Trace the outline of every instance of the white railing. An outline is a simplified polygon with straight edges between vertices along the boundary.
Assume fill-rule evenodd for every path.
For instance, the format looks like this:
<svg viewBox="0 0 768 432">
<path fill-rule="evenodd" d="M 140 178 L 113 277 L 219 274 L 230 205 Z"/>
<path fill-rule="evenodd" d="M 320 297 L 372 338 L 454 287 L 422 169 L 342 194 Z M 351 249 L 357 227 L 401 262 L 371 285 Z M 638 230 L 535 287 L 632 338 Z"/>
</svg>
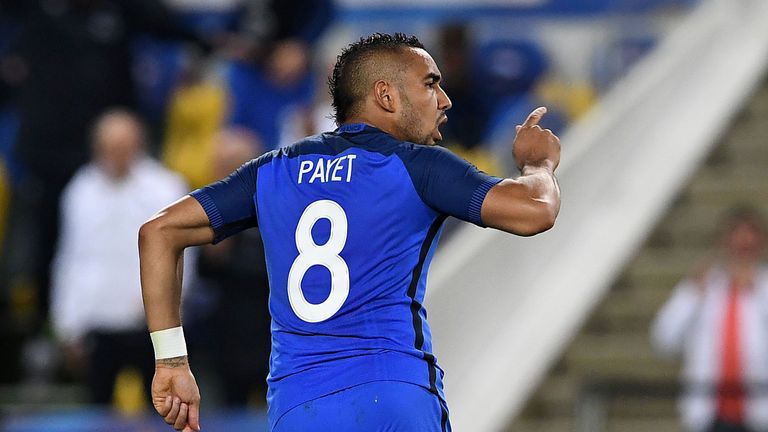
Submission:
<svg viewBox="0 0 768 432">
<path fill-rule="evenodd" d="M 604 98 L 591 114 L 562 136 L 563 160 L 559 173 L 563 195 L 562 211 L 554 230 L 532 238 L 520 238 L 467 226 L 447 240 L 436 257 L 431 270 L 427 302 L 437 355 L 446 372 L 445 385 L 455 431 L 499 431 L 517 414 L 527 398 L 657 220 L 750 95 L 768 62 L 768 2 L 761 0 L 712 0 L 703 2 Z"/>
</svg>

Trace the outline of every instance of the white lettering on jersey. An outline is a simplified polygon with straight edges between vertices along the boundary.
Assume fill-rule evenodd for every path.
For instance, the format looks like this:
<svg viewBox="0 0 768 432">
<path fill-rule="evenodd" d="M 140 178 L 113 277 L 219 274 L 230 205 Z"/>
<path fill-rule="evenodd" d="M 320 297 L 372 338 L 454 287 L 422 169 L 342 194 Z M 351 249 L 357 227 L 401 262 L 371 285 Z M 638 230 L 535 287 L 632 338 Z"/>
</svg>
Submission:
<svg viewBox="0 0 768 432">
<path fill-rule="evenodd" d="M 321 183 L 346 181 L 348 184 L 351 180 L 352 176 L 352 161 L 356 159 L 356 155 L 351 154 L 337 158 L 325 160 L 321 159 L 316 162 L 309 160 L 302 161 L 299 166 L 298 179 L 299 185 L 304 181 L 303 177 L 306 174 L 312 173 L 307 182 L 311 184 L 318 180 Z M 346 169 L 346 176 L 343 175 Z"/>
<path fill-rule="evenodd" d="M 312 170 L 313 162 L 311 161 L 307 160 L 301 162 L 299 170 L 298 183 L 302 183 L 302 179 L 304 174 L 309 172 Z"/>
<path fill-rule="evenodd" d="M 349 182 L 351 181 L 352 169 L 352 162 L 356 157 L 356 155 L 348 155 L 347 157 L 349 162 L 348 163 L 347 180 L 345 181 Z"/>
<path fill-rule="evenodd" d="M 325 182 L 325 169 L 324 171 L 325 166 L 324 162 L 322 159 L 318 160 L 314 172 L 309 180 L 309 183 L 313 183 L 318 178 L 321 182 Z"/>
<path fill-rule="evenodd" d="M 342 181 L 341 177 L 337 177 L 337 173 L 343 166 L 343 165 L 339 163 L 341 159 L 337 158 L 329 162 L 328 168 L 328 172 L 331 181 Z M 333 170 L 331 171 L 332 166 Z"/>
</svg>

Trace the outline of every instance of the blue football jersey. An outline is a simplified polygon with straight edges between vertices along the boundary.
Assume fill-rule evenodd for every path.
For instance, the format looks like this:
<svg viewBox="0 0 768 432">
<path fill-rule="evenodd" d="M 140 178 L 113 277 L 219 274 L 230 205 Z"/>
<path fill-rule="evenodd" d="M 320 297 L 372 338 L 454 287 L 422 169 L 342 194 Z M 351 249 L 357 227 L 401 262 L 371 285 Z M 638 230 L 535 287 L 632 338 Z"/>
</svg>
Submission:
<svg viewBox="0 0 768 432">
<path fill-rule="evenodd" d="M 348 124 L 333 132 L 310 137 L 286 148 L 275 150 L 245 164 L 226 179 L 192 192 L 207 213 L 217 242 L 248 227 L 258 226 L 263 238 L 270 284 L 269 308 L 272 316 L 272 350 L 268 380 L 269 419 L 273 425 L 285 411 L 307 401 L 362 383 L 383 380 L 404 381 L 425 387 L 443 400 L 442 372 L 432 352 L 431 337 L 423 303 L 428 270 L 445 218 L 450 215 L 482 226 L 479 210 L 488 191 L 502 179 L 485 174 L 444 148 L 403 142 L 376 128 L 361 124 Z"/>
</svg>

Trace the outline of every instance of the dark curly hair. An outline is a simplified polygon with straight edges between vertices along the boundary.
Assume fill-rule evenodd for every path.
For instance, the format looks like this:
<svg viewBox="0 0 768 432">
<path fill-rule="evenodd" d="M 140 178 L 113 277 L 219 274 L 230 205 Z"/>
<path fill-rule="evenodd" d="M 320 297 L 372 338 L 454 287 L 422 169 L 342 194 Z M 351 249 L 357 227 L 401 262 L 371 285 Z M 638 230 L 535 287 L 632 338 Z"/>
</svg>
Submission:
<svg viewBox="0 0 768 432">
<path fill-rule="evenodd" d="M 384 53 L 396 54 L 405 48 L 425 48 L 416 36 L 408 36 L 402 33 L 387 34 L 383 33 L 375 33 L 346 47 L 337 58 L 332 74 L 329 78 L 328 83 L 334 111 L 334 118 L 337 124 L 341 124 L 354 115 L 359 108 L 359 104 L 363 102 L 367 88 L 371 80 L 379 78 L 371 76 L 374 69 L 369 66 L 381 67 L 375 64 L 378 59 L 377 55 Z"/>
</svg>

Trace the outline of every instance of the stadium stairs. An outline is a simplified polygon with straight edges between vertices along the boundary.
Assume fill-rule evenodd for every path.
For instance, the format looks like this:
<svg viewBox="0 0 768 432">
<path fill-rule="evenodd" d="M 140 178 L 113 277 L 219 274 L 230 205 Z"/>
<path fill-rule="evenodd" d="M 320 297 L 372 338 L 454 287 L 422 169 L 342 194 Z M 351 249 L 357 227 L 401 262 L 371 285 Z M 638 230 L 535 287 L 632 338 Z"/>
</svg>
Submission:
<svg viewBox="0 0 768 432">
<path fill-rule="evenodd" d="M 648 329 L 655 314 L 668 297 L 674 285 L 696 265 L 711 254 L 717 222 L 723 211 L 731 206 L 748 203 L 768 213 L 768 148 L 765 141 L 768 131 L 768 80 L 765 80 L 750 102 L 742 109 L 732 126 L 660 220 L 637 254 L 625 269 L 531 398 L 519 416 L 506 430 L 513 432 L 603 432 L 678 431 L 676 400 L 679 363 L 661 360 L 655 357 L 649 342 Z"/>
<path fill-rule="evenodd" d="M 446 393 L 455 430 L 494 432 L 508 430 L 516 417 L 528 421 L 543 419 L 544 423 L 512 430 L 545 431 L 548 424 L 568 430 L 599 432 L 613 421 L 625 421 L 617 430 L 632 431 L 628 419 L 636 419 L 635 430 L 661 430 L 665 417 L 674 428 L 674 365 L 656 364 L 647 342 L 647 322 L 675 283 L 699 257 L 710 239 L 702 237 L 727 200 L 766 202 L 765 178 L 757 154 L 764 144 L 761 118 L 765 118 L 763 81 L 768 65 L 768 2 L 752 0 L 704 0 L 680 22 L 602 98 L 593 110 L 562 134 L 563 160 L 558 171 L 564 201 L 554 229 L 527 239 L 468 225 L 455 232 L 436 253 L 426 299 L 435 352 L 445 371 Z M 630 403 L 629 399 L 649 400 L 646 405 Z M 641 423 L 651 417 L 654 425 Z M 724 141 L 724 150 L 714 150 Z"/>
</svg>

